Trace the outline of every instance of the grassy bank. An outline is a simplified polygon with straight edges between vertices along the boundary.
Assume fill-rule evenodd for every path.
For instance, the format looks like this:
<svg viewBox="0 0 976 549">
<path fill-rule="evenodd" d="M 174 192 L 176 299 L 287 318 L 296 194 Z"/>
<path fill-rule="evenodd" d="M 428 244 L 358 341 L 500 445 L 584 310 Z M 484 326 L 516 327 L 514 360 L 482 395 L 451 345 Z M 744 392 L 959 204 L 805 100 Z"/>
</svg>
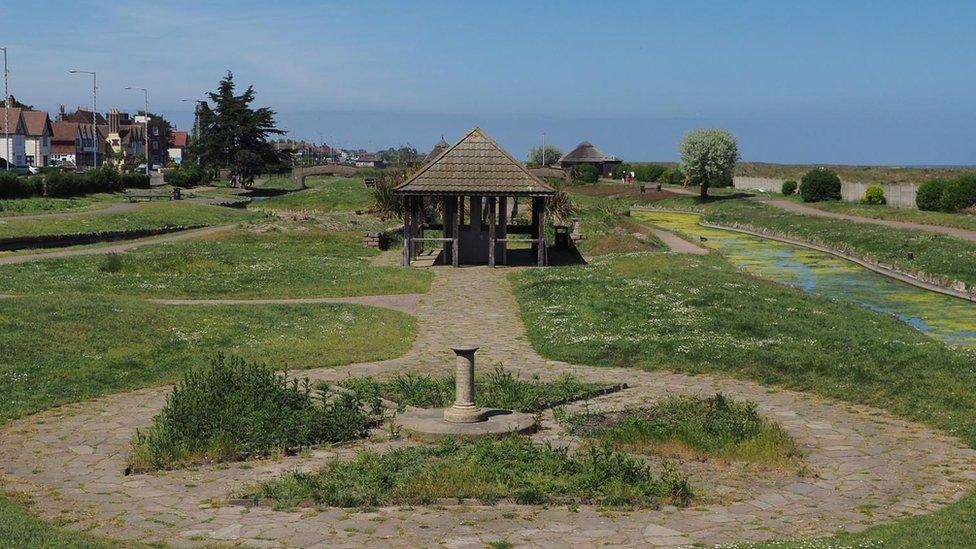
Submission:
<svg viewBox="0 0 976 549">
<path fill-rule="evenodd" d="M 569 187 L 573 201 L 579 212 L 574 216 L 581 220 L 581 232 L 587 237 L 576 244 L 581 254 L 588 256 L 597 256 L 612 253 L 625 253 L 663 249 L 664 245 L 656 237 L 648 235 L 638 238 L 633 233 L 641 231 L 632 225 L 632 221 L 624 215 L 631 204 L 640 202 L 640 200 L 631 198 L 617 199 L 573 193 L 573 188 Z"/>
<path fill-rule="evenodd" d="M 279 210 L 305 210 L 319 212 L 348 211 L 365 210 L 372 206 L 372 197 L 362 178 L 320 177 L 309 177 L 307 183 L 309 188 L 259 201 L 252 204 L 252 208 Z"/>
<path fill-rule="evenodd" d="M 829 165 L 818 164 L 814 165 L 781 164 L 752 162 L 739 162 L 736 167 L 736 175 L 743 176 L 783 179 L 792 179 L 799 181 L 802 175 L 815 168 L 824 167 L 838 174 L 842 180 L 867 183 L 905 183 L 918 185 L 926 180 L 936 178 L 951 178 L 964 173 L 973 173 L 973 168 L 962 169 L 958 168 L 942 168 L 932 167 L 926 168 L 883 166 Z"/>
<path fill-rule="evenodd" d="M 4 399 L 0 400 L 0 421 L 55 405 L 170 381 L 188 368 L 205 364 L 216 351 L 223 351 L 252 360 L 265 361 L 289 368 L 308 368 L 392 358 L 406 352 L 415 336 L 416 322 L 413 317 L 390 310 L 350 305 L 262 305 L 203 307 L 158 306 L 141 299 L 85 295 L 61 295 L 0 300 L 0 381 L 4 389 Z"/>
<path fill-rule="evenodd" d="M 361 246 L 361 232 L 332 232 L 304 225 L 274 228 L 247 228 L 219 233 L 200 240 L 173 242 L 140 248 L 120 255 L 75 257 L 31 262 L 0 267 L 6 293 L 56 293 L 64 291 L 84 293 L 115 293 L 159 297 L 272 297 L 339 296 L 426 292 L 433 276 L 429 271 L 370 266 L 369 259 L 380 252 Z"/>
<path fill-rule="evenodd" d="M 135 211 L 97 215 L 80 212 L 77 216 L 61 217 L 50 219 L 17 219 L 13 217 L 0 217 L 0 238 L 93 233 L 107 231 L 120 231 L 172 227 L 214 225 L 264 218 L 259 213 L 201 204 L 190 204 L 183 202 L 150 202 L 142 205 Z"/>
<path fill-rule="evenodd" d="M 718 200 L 699 204 L 696 198 L 664 199 L 657 204 L 664 207 L 692 208 L 705 213 L 705 221 L 728 225 L 736 223 L 759 229 L 767 229 L 781 235 L 798 238 L 837 249 L 848 250 L 857 255 L 896 266 L 909 272 L 920 271 L 928 274 L 965 282 L 968 285 L 976 285 L 976 243 L 943 235 L 911 230 L 904 230 L 869 224 L 861 224 L 792 213 L 763 203 L 749 200 Z M 909 251 L 915 256 L 909 260 Z"/>
<path fill-rule="evenodd" d="M 114 202 L 121 202 L 125 197 L 121 194 L 94 194 L 80 197 L 64 198 L 39 197 L 29 198 L 0 200 L 0 217 L 15 217 L 19 215 L 25 215 L 55 213 L 63 213 L 96 209 L 107 206 Z"/>
<path fill-rule="evenodd" d="M 839 201 L 805 203 L 804 205 L 832 212 L 870 218 L 959 228 L 976 231 L 976 215 L 963 213 L 952 213 L 925 211 L 905 208 L 897 208 L 885 205 L 868 205 L 856 203 Z"/>
</svg>

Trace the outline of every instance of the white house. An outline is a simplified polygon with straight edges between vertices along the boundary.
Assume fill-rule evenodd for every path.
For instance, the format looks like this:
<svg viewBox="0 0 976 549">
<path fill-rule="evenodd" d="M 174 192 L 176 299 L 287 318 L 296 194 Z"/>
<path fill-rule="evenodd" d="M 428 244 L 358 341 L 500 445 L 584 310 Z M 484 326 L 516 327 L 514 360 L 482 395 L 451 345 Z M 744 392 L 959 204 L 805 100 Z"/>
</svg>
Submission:
<svg viewBox="0 0 976 549">
<path fill-rule="evenodd" d="M 52 124 L 47 112 L 41 111 L 26 110 L 22 113 L 26 127 L 25 146 L 25 164 L 36 167 L 41 167 L 50 165 L 51 147 L 51 141 L 53 134 Z"/>
<path fill-rule="evenodd" d="M 0 158 L 9 161 L 11 165 L 21 166 L 25 164 L 25 141 L 27 131 L 23 116 L 23 110 L 19 108 L 0 108 Z M 6 125 L 9 120 L 9 129 Z"/>
</svg>

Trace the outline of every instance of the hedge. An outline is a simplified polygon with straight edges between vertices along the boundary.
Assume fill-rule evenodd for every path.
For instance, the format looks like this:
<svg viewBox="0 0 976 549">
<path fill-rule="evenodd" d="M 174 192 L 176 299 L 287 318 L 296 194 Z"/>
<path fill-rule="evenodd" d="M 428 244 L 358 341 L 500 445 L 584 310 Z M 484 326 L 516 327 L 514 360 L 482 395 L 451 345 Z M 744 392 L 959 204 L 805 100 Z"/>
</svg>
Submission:
<svg viewBox="0 0 976 549">
<path fill-rule="evenodd" d="M 596 183 L 599 178 L 599 173 L 594 165 L 588 164 L 579 164 L 574 167 L 572 172 L 574 181 L 584 183 Z"/>
<path fill-rule="evenodd" d="M 804 202 L 814 202 L 828 200 L 841 200 L 841 182 L 838 176 L 834 172 L 824 169 L 815 169 L 810 171 L 801 178 L 800 191 L 801 196 Z"/>
<path fill-rule="evenodd" d="M 640 165 L 635 168 L 635 177 L 638 181 L 645 182 L 652 182 L 657 181 L 666 170 L 665 166 L 653 164 L 648 164 L 646 165 Z"/>
</svg>

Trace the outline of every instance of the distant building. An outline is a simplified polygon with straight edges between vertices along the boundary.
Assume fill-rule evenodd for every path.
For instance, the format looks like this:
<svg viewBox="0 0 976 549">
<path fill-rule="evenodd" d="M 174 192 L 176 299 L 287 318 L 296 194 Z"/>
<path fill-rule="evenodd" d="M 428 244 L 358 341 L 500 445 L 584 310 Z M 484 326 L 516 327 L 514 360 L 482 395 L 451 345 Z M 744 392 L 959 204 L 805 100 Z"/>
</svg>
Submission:
<svg viewBox="0 0 976 549">
<path fill-rule="evenodd" d="M 64 121 L 54 121 L 52 125 L 51 156 L 52 165 L 74 168 L 78 166 L 80 158 L 84 156 L 85 147 L 90 145 L 91 127 L 87 125 L 87 132 L 82 131 L 82 124 Z M 90 158 L 87 164 L 91 164 Z"/>
<path fill-rule="evenodd" d="M 114 109 L 109 112 L 106 136 L 106 140 L 113 154 L 117 156 L 122 155 L 133 160 L 143 161 L 145 157 L 145 129 L 143 125 L 132 120 L 127 113 L 123 113 Z"/>
<path fill-rule="evenodd" d="M 357 156 L 355 162 L 355 166 L 360 167 L 381 168 L 385 167 L 385 162 L 379 158 L 376 154 L 368 153 Z"/>
<path fill-rule="evenodd" d="M 182 163 L 185 150 L 189 144 L 189 134 L 185 131 L 173 131 L 171 134 L 167 152 L 169 159 L 178 164 Z"/>
<path fill-rule="evenodd" d="M 593 165 L 601 176 L 609 176 L 615 166 L 619 165 L 622 161 L 619 157 L 605 155 L 588 141 L 584 141 L 571 151 L 562 156 L 558 162 L 563 169 L 572 169 L 575 165 L 586 164 Z"/>
<path fill-rule="evenodd" d="M 25 110 L 23 114 L 26 129 L 25 144 L 25 164 L 34 167 L 43 167 L 50 165 L 51 145 L 51 140 L 53 133 L 52 125 L 48 113 L 43 111 Z"/>
<path fill-rule="evenodd" d="M 450 144 L 446 142 L 442 135 L 440 140 L 435 145 L 428 155 L 424 159 L 423 163 L 425 164 L 430 162 L 437 158 L 438 156 L 450 147 Z"/>
<path fill-rule="evenodd" d="M 25 145 L 27 130 L 23 115 L 23 108 L 8 108 L 4 107 L 0 112 L 0 157 L 15 166 L 25 165 Z M 12 104 L 14 100 L 11 96 L 6 104 Z"/>
</svg>

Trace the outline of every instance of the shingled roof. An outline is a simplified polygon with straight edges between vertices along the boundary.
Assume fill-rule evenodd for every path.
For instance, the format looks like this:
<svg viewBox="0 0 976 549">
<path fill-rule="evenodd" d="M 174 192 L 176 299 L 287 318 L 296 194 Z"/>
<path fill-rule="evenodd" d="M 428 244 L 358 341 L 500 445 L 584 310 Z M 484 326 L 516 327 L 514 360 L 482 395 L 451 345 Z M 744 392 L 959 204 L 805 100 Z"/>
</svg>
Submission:
<svg viewBox="0 0 976 549">
<path fill-rule="evenodd" d="M 616 157 L 606 155 L 599 150 L 588 141 L 582 141 L 576 148 L 562 156 L 559 160 L 560 163 L 567 162 L 579 163 L 592 162 L 606 162 L 621 161 Z"/>
<path fill-rule="evenodd" d="M 397 194 L 430 194 L 441 195 L 466 194 L 541 196 L 554 194 L 554 189 L 529 172 L 527 168 L 505 151 L 479 128 L 475 127 L 456 143 L 446 149 L 405 182 L 394 189 Z"/>
</svg>

